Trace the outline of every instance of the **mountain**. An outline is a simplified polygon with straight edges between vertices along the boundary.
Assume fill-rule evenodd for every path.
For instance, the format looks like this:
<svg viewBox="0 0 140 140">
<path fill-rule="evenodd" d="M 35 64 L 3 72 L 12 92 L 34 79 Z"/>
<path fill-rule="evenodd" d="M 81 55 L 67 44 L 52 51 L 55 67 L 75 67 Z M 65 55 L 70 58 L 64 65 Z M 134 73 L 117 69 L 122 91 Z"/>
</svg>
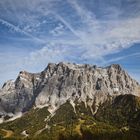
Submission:
<svg viewBox="0 0 140 140">
<path fill-rule="evenodd" d="M 111 139 L 119 137 L 119 139 L 131 138 L 136 139 L 139 137 L 140 127 L 140 87 L 139 83 L 130 77 L 126 71 L 122 69 L 120 65 L 114 64 L 107 67 L 98 67 L 95 65 L 62 63 L 54 64 L 50 63 L 45 70 L 40 73 L 30 73 L 22 70 L 15 81 L 11 80 L 5 83 L 0 91 L 0 131 L 1 137 L 6 138 L 12 137 L 13 138 L 23 138 L 27 137 L 32 139 L 103 139 Z"/>
</svg>

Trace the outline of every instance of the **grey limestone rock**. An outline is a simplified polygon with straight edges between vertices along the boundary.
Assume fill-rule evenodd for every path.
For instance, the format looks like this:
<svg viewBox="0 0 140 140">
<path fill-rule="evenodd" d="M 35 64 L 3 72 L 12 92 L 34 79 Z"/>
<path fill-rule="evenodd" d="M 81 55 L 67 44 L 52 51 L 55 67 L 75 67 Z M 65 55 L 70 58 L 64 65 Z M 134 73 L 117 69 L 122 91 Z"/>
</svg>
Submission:
<svg viewBox="0 0 140 140">
<path fill-rule="evenodd" d="M 13 113 L 14 114 L 18 112 L 24 112 L 29 110 L 30 108 L 35 107 L 39 108 L 41 107 L 48 106 L 48 111 L 53 114 L 58 108 L 68 100 L 69 100 L 75 110 L 75 101 L 84 102 L 85 106 L 89 106 L 94 116 L 97 110 L 99 105 L 105 102 L 106 100 L 111 99 L 121 94 L 131 94 L 139 96 L 137 89 L 140 87 L 138 82 L 137 82 L 128 75 L 127 72 L 122 69 L 120 65 L 116 64 L 106 67 L 98 67 L 94 65 L 82 64 L 78 64 L 64 63 L 62 62 L 57 64 L 50 63 L 45 70 L 40 73 L 29 73 L 25 71 L 21 71 L 15 81 L 9 81 L 5 83 L 0 91 L 0 112 L 1 116 L 6 115 L 9 113 Z M 93 104 L 95 109 L 92 108 Z"/>
</svg>

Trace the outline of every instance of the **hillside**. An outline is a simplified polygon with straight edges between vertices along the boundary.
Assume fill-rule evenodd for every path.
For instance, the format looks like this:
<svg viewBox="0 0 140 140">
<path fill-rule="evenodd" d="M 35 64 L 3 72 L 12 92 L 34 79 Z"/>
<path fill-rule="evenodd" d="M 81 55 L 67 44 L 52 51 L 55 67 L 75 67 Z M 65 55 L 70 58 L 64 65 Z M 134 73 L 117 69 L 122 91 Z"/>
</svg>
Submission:
<svg viewBox="0 0 140 140">
<path fill-rule="evenodd" d="M 110 139 L 119 140 L 132 139 L 137 140 L 139 137 L 140 127 L 140 100 L 139 83 L 130 77 L 125 70 L 122 69 L 120 65 L 114 64 L 107 67 L 98 67 L 94 65 L 81 64 L 81 65 L 66 63 L 60 63 L 58 64 L 49 64 L 45 70 L 40 73 L 29 73 L 25 71 L 20 72 L 16 80 L 14 81 L 9 81 L 5 83 L 0 91 L 0 112 L 1 116 L 0 133 L 1 139 L 45 139 L 51 140 L 76 139 L 82 140 L 93 139 L 106 140 Z"/>
</svg>

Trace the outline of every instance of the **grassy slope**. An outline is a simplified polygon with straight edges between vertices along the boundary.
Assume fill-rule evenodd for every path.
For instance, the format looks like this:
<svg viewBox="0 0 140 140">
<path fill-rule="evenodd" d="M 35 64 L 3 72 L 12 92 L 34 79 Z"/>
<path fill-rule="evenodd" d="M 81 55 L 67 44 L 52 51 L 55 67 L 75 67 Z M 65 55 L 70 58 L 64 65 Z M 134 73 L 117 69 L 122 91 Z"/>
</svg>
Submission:
<svg viewBox="0 0 140 140">
<path fill-rule="evenodd" d="M 23 135 L 21 135 L 21 131 L 22 133 L 25 129 L 32 137 L 36 131 L 41 129 L 45 127 L 46 123 L 45 125 L 44 119 L 50 114 L 47 110 L 47 108 L 42 108 L 44 109 L 35 109 L 35 110 L 33 109 L 29 111 L 30 112 L 24 114 L 21 118 L 17 119 L 14 121 L 1 124 L 0 125 L 0 129 L 10 130 L 13 131 L 14 135 L 12 136 L 16 137 L 20 137 Z"/>
<path fill-rule="evenodd" d="M 14 134 L 12 137 L 17 138 L 21 137 L 21 132 L 25 130 L 29 133 L 30 137 L 27 139 L 46 140 L 63 140 L 67 139 L 86 140 L 90 139 L 90 140 L 94 139 L 99 140 L 110 140 L 108 139 L 115 140 L 128 140 L 133 138 L 133 140 L 138 140 L 138 136 L 140 129 L 140 98 L 130 95 L 126 95 L 124 96 L 120 96 L 116 98 L 112 104 L 108 102 L 101 106 L 95 117 L 93 117 L 89 108 L 85 108 L 85 105 L 82 103 L 77 105 L 76 108 L 77 113 L 75 115 L 73 108 L 69 102 L 66 103 L 59 108 L 56 112 L 55 116 L 48 121 L 48 123 L 43 120 L 49 115 L 49 113 L 46 108 L 35 110 L 31 110 L 22 117 L 12 122 L 6 123 L 0 125 L 0 133 L 3 137 L 5 135 L 2 129 L 8 130 L 12 130 Z M 42 132 L 37 135 L 37 131 L 42 129 Z M 47 123 L 48 125 L 48 129 L 43 129 L 44 128 Z"/>
<path fill-rule="evenodd" d="M 140 98 L 132 95 L 121 95 L 117 97 L 116 97 L 113 103 L 105 103 L 101 106 L 100 107 L 96 115 L 96 119 L 100 121 L 108 122 L 114 125 L 121 126 L 130 125 L 135 124 L 137 127 L 140 126 Z"/>
</svg>

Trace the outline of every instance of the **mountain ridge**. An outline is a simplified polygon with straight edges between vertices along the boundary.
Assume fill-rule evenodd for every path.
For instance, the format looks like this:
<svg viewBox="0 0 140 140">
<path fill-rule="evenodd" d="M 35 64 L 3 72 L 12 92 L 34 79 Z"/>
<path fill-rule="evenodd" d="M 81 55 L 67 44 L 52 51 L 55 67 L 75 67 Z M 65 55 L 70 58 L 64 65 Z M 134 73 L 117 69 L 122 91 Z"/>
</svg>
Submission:
<svg viewBox="0 0 140 140">
<path fill-rule="evenodd" d="M 0 137 L 4 138 L 21 139 L 33 139 L 63 140 L 72 139 L 81 140 L 94 139 L 105 140 L 103 139 L 118 140 L 132 139 L 138 140 L 139 136 L 140 124 L 140 87 L 139 83 L 130 77 L 126 71 L 119 65 L 115 64 L 105 67 L 98 67 L 95 65 L 66 63 L 62 62 L 57 64 L 53 63 L 49 63 L 47 67 L 41 73 L 29 73 L 26 71 L 19 72 L 17 79 L 14 81 L 9 81 L 5 83 L 0 91 Z"/>
<path fill-rule="evenodd" d="M 121 94 L 131 94 L 138 95 L 135 92 L 139 84 L 134 80 L 122 69 L 120 65 L 116 64 L 113 64 L 107 67 L 97 67 L 96 65 L 80 64 L 76 64 L 60 62 L 59 64 L 49 63 L 48 66 L 42 72 L 38 73 L 30 73 L 25 71 L 21 71 L 15 81 L 9 81 L 3 85 L 0 94 L 1 99 L 0 106 L 1 108 L 0 112 L 4 113 L 4 111 L 8 113 L 12 113 L 25 112 L 34 106 L 38 108 L 46 106 L 50 106 L 49 111 L 53 113 L 57 109 L 64 103 L 69 99 L 74 108 L 74 102 L 76 98 L 78 98 L 85 103 L 85 106 L 89 105 L 93 114 L 96 114 L 98 104 L 102 102 L 108 98 L 108 96 L 115 96 Z M 93 111 L 91 107 L 95 99 L 96 98 L 96 106 L 97 108 Z M 10 101 L 7 99 L 10 98 Z"/>
</svg>

